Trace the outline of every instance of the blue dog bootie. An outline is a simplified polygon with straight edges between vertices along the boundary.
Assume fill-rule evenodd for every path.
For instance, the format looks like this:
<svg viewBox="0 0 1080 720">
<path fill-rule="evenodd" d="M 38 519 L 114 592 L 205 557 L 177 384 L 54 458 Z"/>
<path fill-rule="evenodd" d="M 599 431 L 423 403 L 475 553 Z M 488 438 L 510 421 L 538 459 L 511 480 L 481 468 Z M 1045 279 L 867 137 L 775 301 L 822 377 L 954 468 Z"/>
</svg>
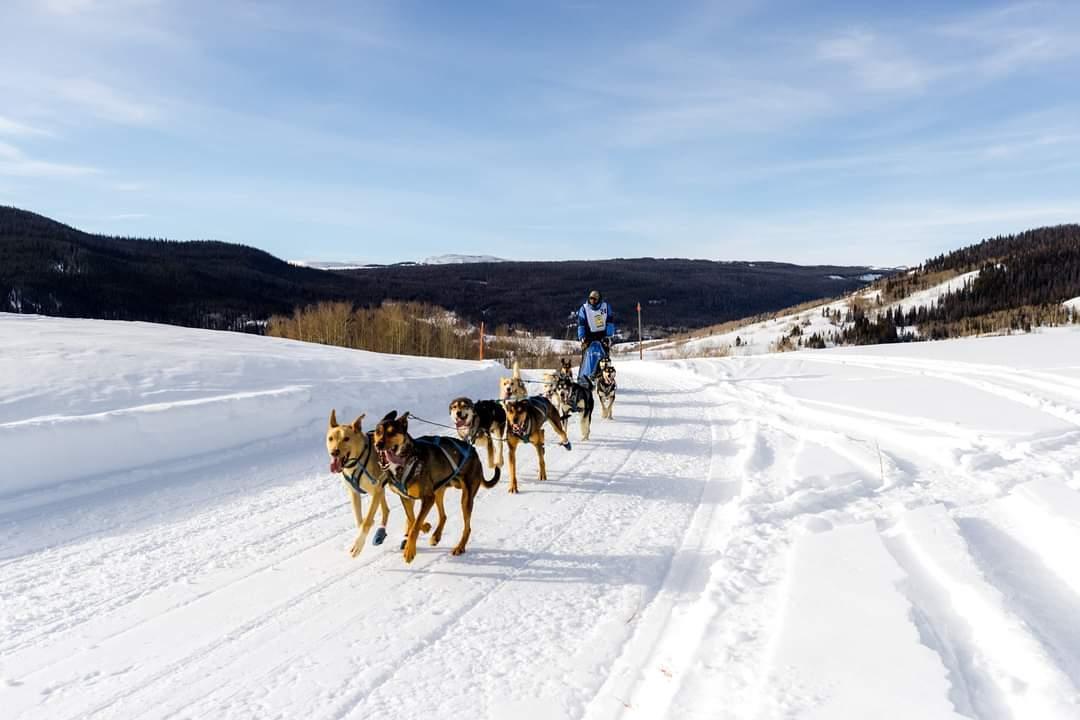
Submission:
<svg viewBox="0 0 1080 720">
<path fill-rule="evenodd" d="M 567 440 L 567 442 L 561 444 L 565 449 L 569 451 L 572 450 L 572 446 L 569 440 Z"/>
<path fill-rule="evenodd" d="M 387 535 L 386 529 L 380 526 L 376 530 L 372 542 L 373 546 L 377 546 L 382 544 L 385 539 Z"/>
</svg>

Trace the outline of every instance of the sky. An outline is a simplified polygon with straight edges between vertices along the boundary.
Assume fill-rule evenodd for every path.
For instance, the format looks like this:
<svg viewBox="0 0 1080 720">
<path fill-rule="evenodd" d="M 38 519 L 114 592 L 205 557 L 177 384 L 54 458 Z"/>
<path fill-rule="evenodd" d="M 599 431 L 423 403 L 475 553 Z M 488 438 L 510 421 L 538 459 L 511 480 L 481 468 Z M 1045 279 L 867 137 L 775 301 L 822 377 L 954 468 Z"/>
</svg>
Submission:
<svg viewBox="0 0 1080 720">
<path fill-rule="evenodd" d="M 0 9 L 0 203 L 32 210 L 85 230 L 129 236 L 222 240 L 256 246 L 285 259 L 391 262 L 447 253 L 486 254 L 512 259 L 588 259 L 644 256 L 906 266 L 987 237 L 1080 218 L 1080 2 L 809 2 L 754 0 L 719 2 L 283 2 L 127 0 L 3 0 Z"/>
</svg>

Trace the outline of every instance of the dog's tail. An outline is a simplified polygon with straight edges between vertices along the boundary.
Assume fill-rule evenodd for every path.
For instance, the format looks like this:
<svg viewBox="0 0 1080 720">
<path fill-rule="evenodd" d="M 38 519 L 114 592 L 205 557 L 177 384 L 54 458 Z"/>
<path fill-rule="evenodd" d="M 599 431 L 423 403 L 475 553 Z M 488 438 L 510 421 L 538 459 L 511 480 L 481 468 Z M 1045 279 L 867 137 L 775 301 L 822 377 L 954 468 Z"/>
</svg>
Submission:
<svg viewBox="0 0 1080 720">
<path fill-rule="evenodd" d="M 482 483 L 485 488 L 493 488 L 499 481 L 501 474 L 501 467 L 496 466 L 494 471 L 494 475 L 490 481 L 486 480 L 482 480 Z"/>
<path fill-rule="evenodd" d="M 520 370 L 519 363 L 516 358 L 513 363 L 512 370 L 512 377 L 515 379 L 520 379 L 521 375 L 520 374 Z"/>
</svg>

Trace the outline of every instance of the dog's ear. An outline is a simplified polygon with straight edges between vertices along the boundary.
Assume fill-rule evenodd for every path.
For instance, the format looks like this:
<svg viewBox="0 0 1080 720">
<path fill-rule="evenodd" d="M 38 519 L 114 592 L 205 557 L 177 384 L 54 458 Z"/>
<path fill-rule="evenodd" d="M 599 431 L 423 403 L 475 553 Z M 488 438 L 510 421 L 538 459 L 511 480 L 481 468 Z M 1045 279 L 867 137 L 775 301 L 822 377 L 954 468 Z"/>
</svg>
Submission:
<svg viewBox="0 0 1080 720">
<path fill-rule="evenodd" d="M 380 420 L 380 424 L 394 421 L 397 416 L 397 411 L 393 410 L 388 413 Z"/>
<path fill-rule="evenodd" d="M 362 432 L 361 425 L 362 420 L 365 418 L 366 414 L 360 414 L 354 421 L 351 426 L 355 432 L 360 433 Z"/>
<path fill-rule="evenodd" d="M 336 413 L 336 409 L 332 409 L 330 414 L 329 421 L 329 428 L 333 428 L 337 426 Z"/>
<path fill-rule="evenodd" d="M 409 416 L 410 416 L 410 412 L 407 411 L 402 415 L 398 418 L 398 422 L 401 426 L 402 432 L 407 432 Z"/>
</svg>

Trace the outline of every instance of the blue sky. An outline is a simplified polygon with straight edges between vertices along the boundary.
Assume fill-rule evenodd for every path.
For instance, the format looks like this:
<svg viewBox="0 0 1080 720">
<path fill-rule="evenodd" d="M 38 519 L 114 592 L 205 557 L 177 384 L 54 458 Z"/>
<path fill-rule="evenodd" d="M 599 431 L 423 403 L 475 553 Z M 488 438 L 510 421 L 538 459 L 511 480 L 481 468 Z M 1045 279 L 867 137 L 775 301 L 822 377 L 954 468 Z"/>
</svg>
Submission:
<svg viewBox="0 0 1080 720">
<path fill-rule="evenodd" d="M 273 3 L 130 0 L 7 0 L 0 5 L 0 203 L 25 207 L 90 231 L 181 239 L 212 238 L 258 246 L 286 259 L 397 261 L 453 251 L 526 259 L 652 256 L 904 265 L 997 234 L 1080 218 L 1080 3 L 780 2 L 750 0 L 714 3 L 492 2 Z"/>
</svg>

